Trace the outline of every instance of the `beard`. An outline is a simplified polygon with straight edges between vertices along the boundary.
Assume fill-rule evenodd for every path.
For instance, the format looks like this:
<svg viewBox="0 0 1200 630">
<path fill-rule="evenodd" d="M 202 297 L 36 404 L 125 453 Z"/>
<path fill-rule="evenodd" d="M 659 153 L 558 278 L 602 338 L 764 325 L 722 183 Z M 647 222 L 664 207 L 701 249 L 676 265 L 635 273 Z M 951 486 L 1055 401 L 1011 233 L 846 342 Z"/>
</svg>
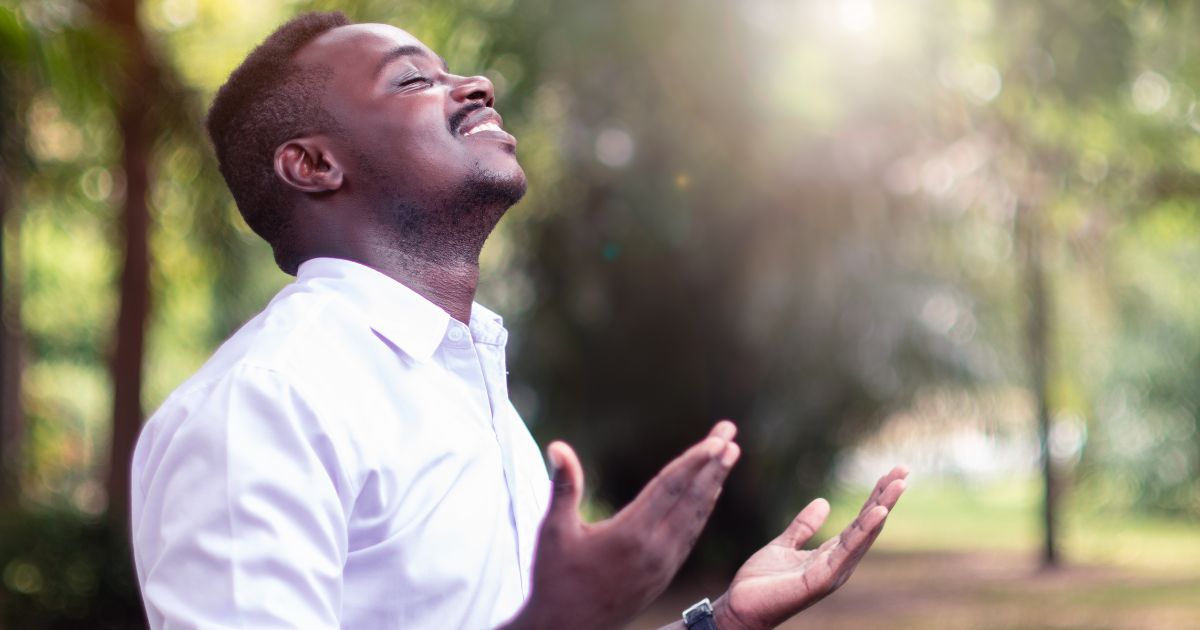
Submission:
<svg viewBox="0 0 1200 630">
<path fill-rule="evenodd" d="M 440 265 L 467 263 L 477 265 L 483 245 L 507 210 L 521 199 L 526 191 L 526 180 L 522 171 L 517 175 L 494 172 L 478 169 L 454 188 L 416 199 L 399 191 L 386 191 L 381 201 L 385 212 L 383 223 L 395 231 L 393 237 L 399 254 Z"/>
</svg>

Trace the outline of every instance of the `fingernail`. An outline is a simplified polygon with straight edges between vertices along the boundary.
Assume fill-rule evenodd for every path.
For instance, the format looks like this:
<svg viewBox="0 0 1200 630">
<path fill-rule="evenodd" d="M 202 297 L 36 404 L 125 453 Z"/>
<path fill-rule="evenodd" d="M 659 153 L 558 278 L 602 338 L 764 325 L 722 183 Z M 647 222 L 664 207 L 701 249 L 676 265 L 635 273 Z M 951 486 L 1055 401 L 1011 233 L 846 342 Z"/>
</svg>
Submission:
<svg viewBox="0 0 1200 630">
<path fill-rule="evenodd" d="M 553 478 L 557 476 L 558 472 L 561 468 L 562 464 L 560 457 L 554 449 L 548 447 L 546 451 L 547 460 L 549 464 L 550 472 L 550 477 Z"/>
</svg>

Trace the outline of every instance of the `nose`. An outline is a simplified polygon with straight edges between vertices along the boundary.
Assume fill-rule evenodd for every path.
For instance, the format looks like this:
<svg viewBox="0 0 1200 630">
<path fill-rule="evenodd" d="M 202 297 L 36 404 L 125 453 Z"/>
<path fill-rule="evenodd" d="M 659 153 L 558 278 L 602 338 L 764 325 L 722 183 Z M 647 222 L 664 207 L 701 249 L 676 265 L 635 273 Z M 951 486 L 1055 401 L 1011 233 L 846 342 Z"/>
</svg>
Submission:
<svg viewBox="0 0 1200 630">
<path fill-rule="evenodd" d="M 493 107 L 495 102 L 494 93 L 494 86 L 490 80 L 483 76 L 463 77 L 450 93 L 453 99 L 460 101 L 478 101 L 488 107 Z"/>
</svg>

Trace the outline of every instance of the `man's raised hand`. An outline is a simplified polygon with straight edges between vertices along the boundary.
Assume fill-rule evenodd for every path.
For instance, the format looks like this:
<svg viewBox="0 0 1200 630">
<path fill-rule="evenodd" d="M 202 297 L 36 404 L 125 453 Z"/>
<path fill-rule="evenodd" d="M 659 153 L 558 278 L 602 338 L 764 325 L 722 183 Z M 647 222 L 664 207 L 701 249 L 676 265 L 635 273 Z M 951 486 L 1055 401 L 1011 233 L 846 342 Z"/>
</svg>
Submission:
<svg viewBox="0 0 1200 630">
<path fill-rule="evenodd" d="M 509 628 L 617 628 L 648 606 L 666 587 L 694 545 L 713 508 L 729 471 L 741 453 L 733 439 L 737 429 L 730 421 L 720 421 L 706 438 L 666 466 L 629 505 L 608 520 L 590 524 L 583 521 L 578 510 L 583 493 L 583 472 L 578 458 L 566 443 L 556 442 L 548 447 L 554 486 L 549 509 L 539 536 L 533 571 L 532 595 L 521 613 L 509 624 Z"/>
<path fill-rule="evenodd" d="M 772 628 L 831 593 L 846 581 L 880 532 L 889 513 L 905 489 L 906 468 L 898 466 L 880 479 L 858 515 L 846 529 L 814 550 L 805 550 L 801 548 L 815 534 L 829 514 L 829 504 L 823 499 L 814 500 L 798 514 L 783 533 L 748 559 L 737 572 L 728 590 L 714 605 L 714 615 L 720 630 L 760 630 Z"/>
</svg>

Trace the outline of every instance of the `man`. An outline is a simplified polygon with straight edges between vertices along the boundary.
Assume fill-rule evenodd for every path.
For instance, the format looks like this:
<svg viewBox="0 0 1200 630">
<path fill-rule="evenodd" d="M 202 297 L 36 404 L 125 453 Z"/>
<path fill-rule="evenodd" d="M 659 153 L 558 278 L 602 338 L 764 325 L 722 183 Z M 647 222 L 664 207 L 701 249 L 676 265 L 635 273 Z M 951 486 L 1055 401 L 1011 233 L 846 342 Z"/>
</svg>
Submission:
<svg viewBox="0 0 1200 630">
<path fill-rule="evenodd" d="M 739 452 L 732 423 L 720 421 L 706 438 L 668 465 L 629 506 L 607 521 L 586 525 L 577 514 L 583 479 L 578 459 L 565 443 L 549 445 L 554 490 L 535 444 L 507 398 L 503 352 L 506 336 L 499 317 L 474 302 L 480 248 L 502 214 L 524 194 L 526 181 L 486 78 L 454 76 L 433 51 L 404 31 L 385 25 L 351 24 L 340 14 L 306 14 L 280 27 L 236 69 L 213 103 L 208 124 L 223 174 L 248 224 L 271 245 L 281 269 L 298 276 L 165 402 L 143 430 L 133 461 L 133 531 L 137 571 L 152 627 L 344 628 L 609 628 L 627 621 L 661 593 L 693 545 Z M 852 526 L 814 552 L 799 550 L 827 515 L 828 505 L 819 499 L 804 509 L 785 533 L 750 559 L 712 612 L 720 629 L 769 628 L 826 595 L 848 577 L 904 488 L 904 469 L 885 475 Z"/>
</svg>

